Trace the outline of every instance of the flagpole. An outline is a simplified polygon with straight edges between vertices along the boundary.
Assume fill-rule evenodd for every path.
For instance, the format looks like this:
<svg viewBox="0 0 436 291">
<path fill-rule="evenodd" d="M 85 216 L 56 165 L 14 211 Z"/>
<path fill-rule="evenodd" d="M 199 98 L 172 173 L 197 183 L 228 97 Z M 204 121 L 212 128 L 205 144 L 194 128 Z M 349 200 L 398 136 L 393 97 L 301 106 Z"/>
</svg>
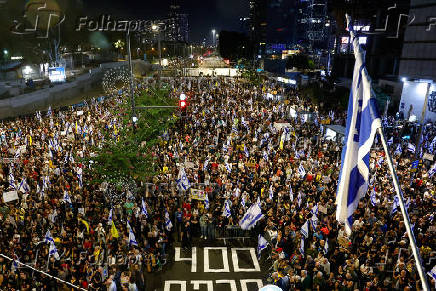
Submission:
<svg viewBox="0 0 436 291">
<path fill-rule="evenodd" d="M 386 154 L 386 158 L 391 174 L 393 181 L 394 187 L 397 195 L 399 199 L 399 204 L 408 236 L 410 242 L 410 246 L 412 250 L 418 272 L 420 277 L 423 290 L 426 291 L 430 290 L 426 278 L 426 274 L 422 265 L 421 258 L 419 252 L 419 250 L 416 245 L 416 241 L 413 233 L 411 229 L 409 216 L 405 207 L 404 200 L 398 179 L 388 147 L 385 138 L 382 128 L 377 128 L 378 132 L 380 136 L 383 147 Z"/>
</svg>

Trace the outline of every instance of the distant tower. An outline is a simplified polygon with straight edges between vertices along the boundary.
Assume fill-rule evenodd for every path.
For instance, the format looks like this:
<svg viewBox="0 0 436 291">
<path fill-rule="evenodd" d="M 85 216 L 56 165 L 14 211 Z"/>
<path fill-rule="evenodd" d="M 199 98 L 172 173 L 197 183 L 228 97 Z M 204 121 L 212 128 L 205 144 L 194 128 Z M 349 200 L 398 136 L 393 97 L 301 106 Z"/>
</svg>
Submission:
<svg viewBox="0 0 436 291">
<path fill-rule="evenodd" d="M 168 18 L 166 21 L 165 40 L 169 41 L 180 42 L 188 42 L 189 27 L 188 22 L 188 15 L 181 13 L 180 5 L 178 5 L 178 0 L 172 0 L 170 6 Z"/>
<path fill-rule="evenodd" d="M 177 0 L 172 0 L 171 3 L 170 7 L 170 11 L 169 15 L 172 16 L 180 13 L 180 5 L 179 5 Z"/>
</svg>

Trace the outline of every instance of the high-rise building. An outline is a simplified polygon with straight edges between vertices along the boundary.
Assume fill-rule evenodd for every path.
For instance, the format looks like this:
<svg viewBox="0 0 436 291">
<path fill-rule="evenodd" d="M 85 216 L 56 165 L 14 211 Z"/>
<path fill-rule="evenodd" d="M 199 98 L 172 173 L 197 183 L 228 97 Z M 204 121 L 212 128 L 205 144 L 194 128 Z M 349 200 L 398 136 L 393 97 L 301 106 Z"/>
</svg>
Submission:
<svg viewBox="0 0 436 291">
<path fill-rule="evenodd" d="M 424 121 L 436 121 L 436 16 L 436 2 L 433 0 L 411 0 L 409 15 L 414 17 L 413 22 L 408 25 L 405 32 L 402 52 L 399 67 L 399 74 L 400 78 L 403 82 L 403 89 L 399 106 L 399 112 L 406 118 L 410 115 L 415 115 L 417 119 L 422 121 L 421 114 L 425 111 Z M 423 109 L 426 102 L 427 108 Z"/>
<path fill-rule="evenodd" d="M 254 46 L 255 51 L 254 54 L 264 55 L 266 46 L 267 26 L 267 6 L 268 0 L 249 0 L 250 14 L 250 36 Z"/>
<path fill-rule="evenodd" d="M 302 46 L 307 48 L 312 51 L 322 49 L 327 49 L 328 45 L 330 27 L 330 23 L 328 13 L 327 0 L 297 0 L 297 43 Z"/>
<path fill-rule="evenodd" d="M 388 75 L 398 75 L 399 62 L 403 45 L 404 26 L 407 22 L 407 15 L 409 11 L 409 0 L 330 0 L 329 4 L 329 8 L 337 23 L 331 32 L 335 34 L 334 49 L 334 68 L 333 72 L 336 77 L 344 77 L 351 78 L 354 64 L 354 59 L 351 41 L 349 33 L 346 29 L 345 11 L 350 13 L 353 23 L 353 27 L 359 38 L 359 43 L 364 46 L 366 53 L 366 66 L 371 77 L 375 79 Z"/>
<path fill-rule="evenodd" d="M 165 41 L 178 42 L 188 42 L 189 30 L 188 15 L 180 12 L 180 7 L 176 0 L 174 0 L 170 6 L 170 11 L 167 19 L 163 21 L 165 24 L 165 29 L 163 37 Z"/>
</svg>

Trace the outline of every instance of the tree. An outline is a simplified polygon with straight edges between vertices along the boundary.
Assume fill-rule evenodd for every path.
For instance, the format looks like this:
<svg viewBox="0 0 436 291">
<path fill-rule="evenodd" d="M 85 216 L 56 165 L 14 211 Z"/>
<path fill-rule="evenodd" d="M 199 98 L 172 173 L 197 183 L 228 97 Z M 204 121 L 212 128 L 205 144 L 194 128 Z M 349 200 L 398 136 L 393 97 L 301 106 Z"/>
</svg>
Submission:
<svg viewBox="0 0 436 291">
<path fill-rule="evenodd" d="M 310 70 L 315 68 L 315 65 L 312 59 L 310 59 L 308 55 L 302 53 L 298 53 L 298 54 L 291 55 L 291 56 L 287 58 L 286 68 L 289 69 L 296 68 L 299 70 Z"/>
</svg>

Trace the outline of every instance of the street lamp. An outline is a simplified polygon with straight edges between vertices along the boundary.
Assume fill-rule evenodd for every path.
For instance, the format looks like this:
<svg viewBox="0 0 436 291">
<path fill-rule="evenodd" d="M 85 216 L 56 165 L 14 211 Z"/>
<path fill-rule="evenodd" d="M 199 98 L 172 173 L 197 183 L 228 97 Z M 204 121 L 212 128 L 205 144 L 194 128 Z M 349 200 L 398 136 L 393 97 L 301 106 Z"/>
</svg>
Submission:
<svg viewBox="0 0 436 291">
<path fill-rule="evenodd" d="M 158 42 L 159 63 L 158 80 L 158 84 L 157 82 L 158 88 L 160 88 L 160 81 L 162 70 L 161 71 L 162 65 L 162 59 L 161 46 L 160 33 L 160 29 L 159 25 L 155 24 L 154 23 L 151 27 L 152 31 L 156 33 L 157 34 Z"/>
<path fill-rule="evenodd" d="M 7 55 L 8 54 L 8 50 L 6 49 L 4 49 L 3 52 L 4 55 Z"/>
<path fill-rule="evenodd" d="M 214 47 L 215 45 L 215 36 L 216 30 L 214 29 L 212 29 L 212 43 Z"/>
</svg>

